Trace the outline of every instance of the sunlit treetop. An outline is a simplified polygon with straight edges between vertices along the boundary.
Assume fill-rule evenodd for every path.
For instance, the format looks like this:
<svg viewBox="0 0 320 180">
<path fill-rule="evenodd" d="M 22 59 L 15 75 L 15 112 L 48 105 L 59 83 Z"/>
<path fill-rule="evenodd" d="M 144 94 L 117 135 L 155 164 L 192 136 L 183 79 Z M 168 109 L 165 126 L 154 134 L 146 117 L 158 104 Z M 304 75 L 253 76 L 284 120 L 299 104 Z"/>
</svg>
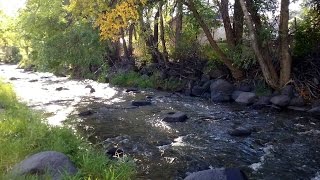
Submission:
<svg viewBox="0 0 320 180">
<path fill-rule="evenodd" d="M 95 20 L 94 26 L 100 28 L 100 36 L 102 40 L 118 40 L 121 36 L 121 30 L 124 30 L 129 27 L 129 25 L 137 21 L 139 17 L 138 9 L 139 5 L 143 5 L 146 4 L 146 0 L 126 0 L 120 1 L 112 7 L 111 8 L 109 3 L 104 0 L 72 0 L 68 9 L 75 15 L 79 15 L 84 17 L 91 18 Z"/>
</svg>

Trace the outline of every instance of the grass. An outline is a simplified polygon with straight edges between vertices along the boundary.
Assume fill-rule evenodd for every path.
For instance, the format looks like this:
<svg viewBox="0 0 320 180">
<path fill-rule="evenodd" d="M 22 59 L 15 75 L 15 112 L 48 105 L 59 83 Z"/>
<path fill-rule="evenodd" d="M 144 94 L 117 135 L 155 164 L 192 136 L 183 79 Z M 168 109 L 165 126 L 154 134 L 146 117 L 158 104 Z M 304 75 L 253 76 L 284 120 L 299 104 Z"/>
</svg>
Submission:
<svg viewBox="0 0 320 180">
<path fill-rule="evenodd" d="M 131 87 L 148 88 L 159 89 L 167 91 L 176 91 L 182 88 L 184 84 L 180 81 L 174 78 L 164 79 L 161 78 L 159 73 L 155 72 L 152 76 L 142 76 L 138 73 L 133 71 L 130 72 L 118 74 L 111 78 L 110 83 L 116 85 L 124 87 Z"/>
<path fill-rule="evenodd" d="M 122 158 L 117 160 L 110 160 L 104 153 L 102 149 L 95 147 L 78 134 L 66 127 L 53 127 L 48 125 L 44 119 L 41 113 L 30 110 L 25 104 L 19 103 L 11 86 L 0 81 L 0 179 L 8 179 L 11 169 L 14 165 L 22 160 L 27 156 L 35 153 L 48 150 L 59 151 L 69 156 L 79 170 L 79 173 L 74 176 L 65 176 L 65 179 L 101 179 L 114 180 L 131 179 L 134 177 L 135 173 L 134 163 L 126 158 Z M 32 176 L 25 179 L 38 179 Z"/>
</svg>

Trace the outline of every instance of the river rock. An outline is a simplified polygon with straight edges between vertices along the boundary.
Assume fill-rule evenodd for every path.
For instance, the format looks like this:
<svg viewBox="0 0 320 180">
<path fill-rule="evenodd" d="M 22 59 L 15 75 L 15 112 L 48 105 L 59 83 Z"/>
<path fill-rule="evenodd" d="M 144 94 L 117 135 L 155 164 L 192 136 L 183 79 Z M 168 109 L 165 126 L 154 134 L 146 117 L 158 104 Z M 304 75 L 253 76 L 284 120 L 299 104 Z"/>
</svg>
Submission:
<svg viewBox="0 0 320 180">
<path fill-rule="evenodd" d="M 124 153 L 124 151 L 123 150 L 119 148 L 114 147 L 109 149 L 108 149 L 106 153 L 111 157 L 123 157 Z"/>
<path fill-rule="evenodd" d="M 270 99 L 272 98 L 268 96 L 260 96 L 257 101 L 257 102 L 254 103 L 252 107 L 255 109 L 261 109 L 267 105 L 271 104 Z"/>
<path fill-rule="evenodd" d="M 243 92 L 241 93 L 240 93 L 238 97 L 235 101 L 238 103 L 249 105 L 249 104 L 253 104 L 256 98 L 256 94 L 251 92 Z"/>
<path fill-rule="evenodd" d="M 294 111 L 305 112 L 309 110 L 305 107 L 299 106 L 288 106 L 287 109 L 294 110 Z"/>
<path fill-rule="evenodd" d="M 301 107 L 305 105 L 305 103 L 303 99 L 304 98 L 299 97 L 295 97 L 291 99 L 289 105 L 290 106 L 292 106 Z"/>
<path fill-rule="evenodd" d="M 68 88 L 60 87 L 59 87 L 55 89 L 56 91 L 69 90 Z"/>
<path fill-rule="evenodd" d="M 211 95 L 211 101 L 216 102 L 227 102 L 231 100 L 231 94 L 232 94 L 234 90 L 234 86 L 230 83 L 222 79 L 219 79 L 211 83 L 210 87 Z"/>
<path fill-rule="evenodd" d="M 131 105 L 132 104 L 134 106 L 144 106 L 151 105 L 151 101 L 145 100 L 140 100 L 138 101 L 132 101 Z"/>
<path fill-rule="evenodd" d="M 78 170 L 66 155 L 62 153 L 54 151 L 45 151 L 33 155 L 24 160 L 18 164 L 14 166 L 12 173 L 15 176 L 32 175 L 36 175 L 40 176 L 45 174 L 50 176 L 51 178 L 49 179 L 57 180 L 61 180 L 66 173 L 72 175 L 76 174 Z"/>
<path fill-rule="evenodd" d="M 211 93 L 211 101 L 214 102 L 230 102 L 231 100 L 231 96 L 220 92 L 218 93 Z"/>
<path fill-rule="evenodd" d="M 205 93 L 206 89 L 202 87 L 198 86 L 194 86 L 191 91 L 191 95 L 200 97 L 201 96 Z"/>
<path fill-rule="evenodd" d="M 294 96 L 294 87 L 292 85 L 288 85 L 284 87 L 283 87 L 281 91 L 281 95 L 285 95 L 291 98 Z"/>
<path fill-rule="evenodd" d="M 168 122 L 182 122 L 186 121 L 188 117 L 187 116 L 185 113 L 181 112 L 170 112 L 164 117 L 163 121 Z"/>
<path fill-rule="evenodd" d="M 31 79 L 33 80 L 29 80 L 28 82 L 37 82 L 39 80 L 35 79 Z"/>
<path fill-rule="evenodd" d="M 84 117 L 85 116 L 89 116 L 95 113 L 93 112 L 95 111 L 89 110 L 84 110 L 86 111 L 82 111 L 77 115 Z"/>
<path fill-rule="evenodd" d="M 90 89 L 90 93 L 94 93 L 95 91 L 95 90 L 91 85 L 88 85 L 84 87 Z"/>
<path fill-rule="evenodd" d="M 18 80 L 20 78 L 12 77 L 8 79 L 13 81 L 14 80 Z"/>
<path fill-rule="evenodd" d="M 241 127 L 239 127 L 228 131 L 228 134 L 232 136 L 247 136 L 251 135 L 252 131 L 249 129 Z"/>
<path fill-rule="evenodd" d="M 320 100 L 316 100 L 316 101 L 312 103 L 312 108 L 319 107 L 320 105 Z"/>
<path fill-rule="evenodd" d="M 211 83 L 210 88 L 211 93 L 217 93 L 221 92 L 226 94 L 231 95 L 234 90 L 234 86 L 230 83 L 228 81 L 221 79 L 219 79 Z"/>
<path fill-rule="evenodd" d="M 131 92 L 136 93 L 140 93 L 140 91 L 136 88 L 128 88 L 128 90 L 127 88 L 125 92 L 128 92 L 126 93 Z"/>
<path fill-rule="evenodd" d="M 247 180 L 247 178 L 246 176 L 240 169 L 236 168 L 226 168 L 228 169 L 222 168 L 218 168 L 216 169 L 212 169 L 200 171 L 192 173 L 185 178 L 184 180 Z"/>
<path fill-rule="evenodd" d="M 270 99 L 270 100 L 273 104 L 281 107 L 285 107 L 285 106 L 289 105 L 290 101 L 290 97 L 286 95 L 277 95 L 279 96 L 275 96 Z"/>
<path fill-rule="evenodd" d="M 237 90 L 233 92 L 231 96 L 233 100 L 236 100 L 243 91 L 239 91 Z"/>
<path fill-rule="evenodd" d="M 249 92 L 251 92 L 253 90 L 252 86 L 244 84 L 243 84 L 238 87 L 237 88 L 238 91 Z"/>
<path fill-rule="evenodd" d="M 319 119 L 320 115 L 320 106 L 316 107 L 315 107 L 308 111 L 308 113 L 310 113 L 316 117 L 318 117 Z"/>
</svg>

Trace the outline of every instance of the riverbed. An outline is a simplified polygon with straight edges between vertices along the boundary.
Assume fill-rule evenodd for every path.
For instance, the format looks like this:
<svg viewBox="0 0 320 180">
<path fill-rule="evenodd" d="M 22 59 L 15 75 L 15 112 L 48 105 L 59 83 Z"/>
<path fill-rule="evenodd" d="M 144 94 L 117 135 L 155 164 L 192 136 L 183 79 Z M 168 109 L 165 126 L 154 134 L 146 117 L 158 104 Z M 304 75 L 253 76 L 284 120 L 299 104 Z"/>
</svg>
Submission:
<svg viewBox="0 0 320 180">
<path fill-rule="evenodd" d="M 137 179 L 182 179 L 189 173 L 210 168 L 233 167 L 241 168 L 251 179 L 311 179 L 316 180 L 320 179 L 320 121 L 306 114 L 289 111 L 280 111 L 271 109 L 255 110 L 247 106 L 243 106 L 233 103 L 217 104 L 198 98 L 185 96 L 178 93 L 171 93 L 152 90 L 143 90 L 127 92 L 125 88 L 118 88 L 106 83 L 100 83 L 90 80 L 71 80 L 67 77 L 57 77 L 50 73 L 42 73 L 22 70 L 13 65 L 0 65 L 0 76 L 6 81 L 12 83 L 20 100 L 26 103 L 32 108 L 46 112 L 49 124 L 56 126 L 65 124 L 69 125 L 86 136 L 94 143 L 98 143 L 107 150 L 114 147 L 119 148 L 128 156 L 136 162 L 138 171 Z M 186 122 L 167 123 L 162 121 L 167 112 L 180 111 L 186 113 L 188 117 Z M 240 137 L 232 136 L 227 132 L 236 127 L 248 128 L 253 132 L 250 136 Z M 149 99 L 152 105 L 136 107 L 131 105 L 131 101 Z M 82 117 L 78 114 L 82 112 L 91 112 Z M 89 85 L 96 91 L 91 92 Z"/>
</svg>

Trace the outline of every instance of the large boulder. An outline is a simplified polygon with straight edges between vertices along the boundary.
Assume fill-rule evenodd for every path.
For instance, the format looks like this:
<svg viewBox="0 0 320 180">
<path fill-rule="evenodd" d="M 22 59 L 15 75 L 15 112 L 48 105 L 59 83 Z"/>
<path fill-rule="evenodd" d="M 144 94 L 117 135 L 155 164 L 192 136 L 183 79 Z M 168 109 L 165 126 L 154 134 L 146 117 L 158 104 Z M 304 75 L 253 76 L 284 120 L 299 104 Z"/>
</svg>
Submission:
<svg viewBox="0 0 320 180">
<path fill-rule="evenodd" d="M 225 80 L 221 79 L 219 79 L 211 83 L 210 87 L 211 95 L 211 100 L 214 102 L 224 102 L 229 101 L 231 100 L 231 96 L 235 88 L 233 85 Z"/>
<path fill-rule="evenodd" d="M 272 97 L 270 100 L 270 102 L 274 103 L 273 104 L 281 107 L 285 107 L 285 106 L 289 105 L 291 99 L 290 98 L 288 95 L 279 95 Z"/>
<path fill-rule="evenodd" d="M 182 122 L 186 121 L 188 117 L 187 116 L 185 113 L 181 112 L 170 112 L 164 117 L 163 121 L 168 122 Z"/>
<path fill-rule="evenodd" d="M 228 169 L 222 168 L 218 168 L 216 169 L 212 169 L 200 171 L 192 173 L 185 178 L 184 180 L 247 180 L 247 178 L 245 174 L 240 169 L 236 168 L 226 168 Z"/>
<path fill-rule="evenodd" d="M 256 98 L 256 94 L 251 92 L 243 92 L 241 93 L 240 93 L 238 97 L 235 101 L 239 103 L 249 105 L 249 104 L 253 104 Z"/>
<path fill-rule="evenodd" d="M 54 151 L 45 151 L 33 155 L 24 160 L 15 166 L 14 167 L 12 172 L 13 176 L 36 175 L 40 176 L 45 175 L 49 175 L 50 179 L 57 180 L 61 180 L 65 174 L 73 175 L 77 173 L 78 171 L 76 167 L 74 165 L 66 155 L 62 153 Z"/>
</svg>

